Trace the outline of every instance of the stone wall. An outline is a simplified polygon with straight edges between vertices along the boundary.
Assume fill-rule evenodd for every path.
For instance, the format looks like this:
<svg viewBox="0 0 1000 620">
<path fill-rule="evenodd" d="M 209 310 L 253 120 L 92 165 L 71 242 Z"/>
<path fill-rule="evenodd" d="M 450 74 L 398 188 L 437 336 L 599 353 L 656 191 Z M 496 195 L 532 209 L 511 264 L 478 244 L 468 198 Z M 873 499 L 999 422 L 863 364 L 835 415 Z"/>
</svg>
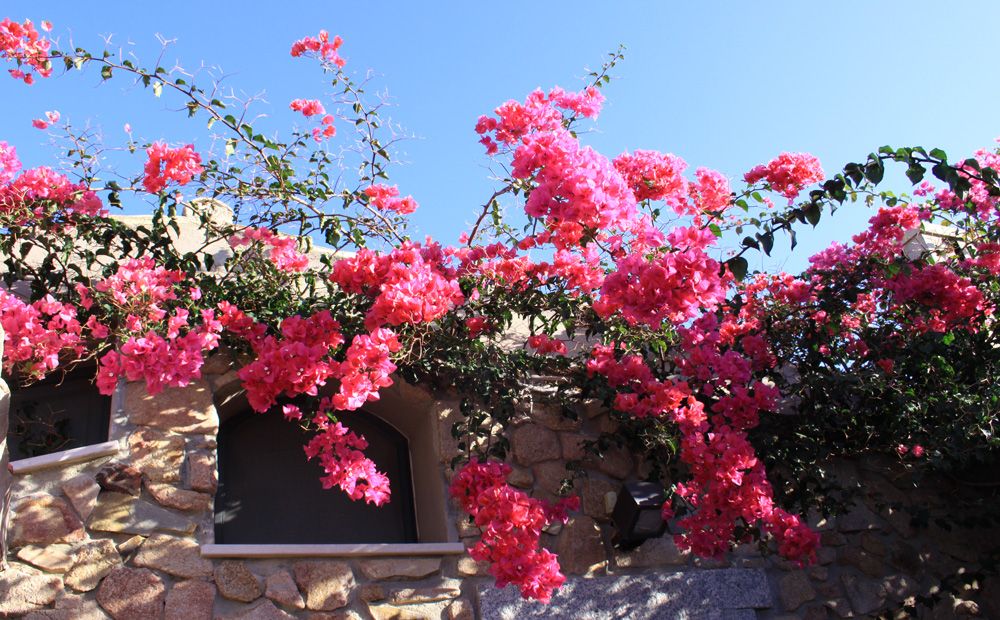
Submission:
<svg viewBox="0 0 1000 620">
<path fill-rule="evenodd" d="M 982 567 L 981 560 L 1000 550 L 1000 529 L 993 527 L 961 527 L 950 525 L 976 515 L 963 508 L 997 489 L 964 484 L 952 478 L 925 475 L 918 483 L 918 475 L 896 459 L 873 455 L 861 460 L 831 462 L 828 467 L 840 481 L 857 486 L 861 499 L 848 514 L 814 523 L 822 536 L 818 565 L 803 570 L 779 559 L 769 561 L 769 572 L 777 597 L 776 609 L 766 617 L 788 618 L 909 617 L 945 618 L 968 617 L 1000 618 L 1000 579 L 992 575 L 963 586 L 956 577 L 975 573 Z M 931 609 L 919 604 L 914 615 L 903 610 L 906 603 L 912 608 L 919 598 L 936 594 L 940 600 Z M 950 580 L 956 584 L 952 591 L 940 585 Z"/>
<path fill-rule="evenodd" d="M 31 618 L 184 618 L 319 618 L 462 617 L 474 617 L 470 586 L 464 585 L 459 555 L 392 557 L 207 558 L 202 555 L 203 545 L 213 543 L 213 500 L 218 485 L 215 450 L 219 419 L 216 405 L 220 397 L 231 398 L 235 378 L 230 361 L 218 357 L 206 364 L 206 378 L 183 389 L 169 389 L 153 397 L 146 394 L 141 384 L 124 384 L 114 399 L 110 439 L 119 441 L 119 453 L 67 466 L 56 466 L 15 477 L 11 533 L 11 567 L 0 574 L 0 615 Z"/>
<path fill-rule="evenodd" d="M 575 482 L 583 506 L 567 525 L 547 529 L 542 542 L 558 554 L 569 581 L 549 608 L 522 601 L 515 590 L 495 590 L 485 566 L 460 553 L 428 555 L 243 558 L 205 558 L 202 545 L 213 542 L 213 501 L 217 483 L 215 455 L 219 400 L 231 398 L 235 379 L 231 362 L 218 355 L 206 365 L 206 379 L 150 398 L 138 384 L 123 385 L 115 400 L 110 438 L 119 442 L 118 454 L 17 476 L 14 487 L 10 569 L 0 573 L 0 614 L 30 618 L 159 618 L 418 618 L 627 617 L 642 618 L 869 617 L 931 587 L 938 575 L 973 565 L 983 538 L 996 533 L 978 532 L 979 541 L 937 530 L 914 531 L 899 504 L 948 504 L 948 495 L 912 492 L 903 471 L 890 462 L 840 465 L 842 476 L 865 480 L 866 504 L 835 522 L 818 522 L 824 542 L 819 564 L 805 570 L 741 547 L 726 561 L 698 559 L 678 550 L 669 536 L 652 540 L 625 554 L 611 547 L 610 511 L 622 481 L 637 478 L 636 464 L 625 450 L 610 450 L 601 460 L 585 456 L 579 442 L 614 428 L 608 413 L 594 402 L 576 403 L 567 417 L 553 399 L 558 384 L 540 381 L 520 405 L 511 431 L 512 484 L 545 499 L 556 495 L 565 476 L 564 460 L 581 460 L 587 475 Z M 458 443 L 449 432 L 457 416 L 454 398 L 437 397 L 432 410 L 441 479 Z M 948 600 L 933 617 L 949 617 L 962 614 L 1000 615 L 990 603 L 991 583 Z M 450 505 L 445 512 L 458 542 L 474 542 L 477 530 Z"/>
<path fill-rule="evenodd" d="M 7 565 L 6 526 L 8 519 L 10 496 L 12 489 L 12 475 L 8 468 L 8 462 L 9 456 L 7 442 L 9 423 L 10 391 L 2 375 L 2 368 L 0 368 L 0 569 L 5 569 Z M 5 339 L 3 327 L 0 325 L 0 360 L 2 360 Z"/>
</svg>

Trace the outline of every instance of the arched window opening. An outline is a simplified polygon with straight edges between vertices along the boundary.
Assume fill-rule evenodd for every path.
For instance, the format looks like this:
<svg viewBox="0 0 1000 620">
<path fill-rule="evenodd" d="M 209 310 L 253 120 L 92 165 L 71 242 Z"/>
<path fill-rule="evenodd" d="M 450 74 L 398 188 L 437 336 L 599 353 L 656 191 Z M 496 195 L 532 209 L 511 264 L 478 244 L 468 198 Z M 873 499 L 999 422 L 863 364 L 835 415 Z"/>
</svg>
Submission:
<svg viewBox="0 0 1000 620">
<path fill-rule="evenodd" d="M 296 424 L 285 420 L 279 409 L 260 414 L 247 410 L 223 420 L 218 437 L 219 486 L 215 503 L 215 544 L 333 544 L 356 543 L 415 543 L 417 535 L 408 441 L 398 430 L 374 415 L 361 411 L 350 413 L 344 423 L 368 440 L 370 446 L 365 452 L 390 479 L 392 496 L 390 502 L 380 507 L 352 500 L 338 489 L 323 489 L 320 480 L 322 470 L 316 461 L 307 461 L 303 447 L 311 436 Z"/>
<path fill-rule="evenodd" d="M 111 398 L 100 394 L 93 382 L 94 369 L 91 365 L 67 371 L 56 370 L 40 381 L 28 384 L 16 376 L 8 379 L 11 388 L 10 415 L 7 439 L 11 462 L 105 442 L 108 438 Z"/>
</svg>

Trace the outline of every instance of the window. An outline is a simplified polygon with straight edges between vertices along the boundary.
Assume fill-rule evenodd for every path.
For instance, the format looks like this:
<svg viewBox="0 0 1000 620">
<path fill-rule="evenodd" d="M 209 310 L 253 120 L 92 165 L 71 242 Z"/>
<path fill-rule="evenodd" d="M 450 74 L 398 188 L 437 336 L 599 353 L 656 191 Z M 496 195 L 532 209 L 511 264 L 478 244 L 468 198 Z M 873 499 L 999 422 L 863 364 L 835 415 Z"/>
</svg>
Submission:
<svg viewBox="0 0 1000 620">
<path fill-rule="evenodd" d="M 361 410 L 345 415 L 345 424 L 369 441 L 366 453 L 390 479 L 392 495 L 390 502 L 380 507 L 352 500 L 338 489 L 323 490 L 320 480 L 322 470 L 316 461 L 307 461 L 303 449 L 310 436 L 296 424 L 286 421 L 278 409 L 260 415 L 248 409 L 224 419 L 218 435 L 219 488 L 215 499 L 215 544 L 333 544 L 356 543 L 413 543 L 418 542 L 408 439 L 395 428 L 378 417 Z"/>
<path fill-rule="evenodd" d="M 8 379 L 11 389 L 10 420 L 7 438 L 11 462 L 104 442 L 108 439 L 111 398 L 100 394 L 93 382 L 94 368 L 89 366 L 74 369 L 68 372 L 55 371 L 41 381 L 23 386 L 16 376 Z"/>
</svg>

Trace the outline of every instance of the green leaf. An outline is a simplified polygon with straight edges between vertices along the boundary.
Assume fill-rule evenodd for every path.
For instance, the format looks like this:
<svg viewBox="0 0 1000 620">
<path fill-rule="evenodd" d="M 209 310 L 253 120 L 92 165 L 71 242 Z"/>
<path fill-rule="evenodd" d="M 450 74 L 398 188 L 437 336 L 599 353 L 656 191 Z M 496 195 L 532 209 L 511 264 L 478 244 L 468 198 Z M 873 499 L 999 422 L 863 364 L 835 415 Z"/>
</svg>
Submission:
<svg viewBox="0 0 1000 620">
<path fill-rule="evenodd" d="M 106 65 L 101 69 L 101 73 L 102 79 L 106 80 L 112 78 L 112 68 Z"/>
<path fill-rule="evenodd" d="M 748 269 L 748 263 L 746 259 L 740 256 L 729 259 L 725 264 L 730 271 L 738 281 L 742 281 L 746 276 Z"/>
<path fill-rule="evenodd" d="M 864 177 L 864 173 L 861 166 L 856 163 L 849 163 L 844 168 L 844 175 L 852 181 L 855 186 L 860 184 Z"/>
<path fill-rule="evenodd" d="M 832 199 L 842 203 L 847 199 L 847 194 L 845 190 L 846 182 L 844 177 L 836 177 L 825 182 L 822 187 Z"/>
<path fill-rule="evenodd" d="M 924 167 L 918 163 L 914 162 L 911 163 L 906 171 L 907 178 L 915 185 L 921 182 L 924 176 L 926 171 Z"/>
<path fill-rule="evenodd" d="M 774 239 L 772 232 L 762 234 L 757 233 L 756 237 L 760 242 L 762 246 L 763 251 L 769 256 L 773 247 Z"/>
<path fill-rule="evenodd" d="M 810 224 L 814 227 L 818 224 L 821 218 L 821 209 L 816 203 L 809 203 L 802 208 L 802 212 L 809 224 Z"/>
<path fill-rule="evenodd" d="M 937 178 L 943 181 L 950 183 L 950 179 L 954 173 L 951 167 L 945 163 L 939 162 L 932 167 L 932 174 Z"/>
<path fill-rule="evenodd" d="M 709 229 L 717 238 L 722 236 L 722 231 L 720 227 L 716 224 L 713 223 L 708 226 Z"/>
<path fill-rule="evenodd" d="M 865 178 L 872 183 L 877 185 L 884 178 L 884 165 L 881 159 L 876 154 L 871 154 L 864 170 Z"/>
</svg>

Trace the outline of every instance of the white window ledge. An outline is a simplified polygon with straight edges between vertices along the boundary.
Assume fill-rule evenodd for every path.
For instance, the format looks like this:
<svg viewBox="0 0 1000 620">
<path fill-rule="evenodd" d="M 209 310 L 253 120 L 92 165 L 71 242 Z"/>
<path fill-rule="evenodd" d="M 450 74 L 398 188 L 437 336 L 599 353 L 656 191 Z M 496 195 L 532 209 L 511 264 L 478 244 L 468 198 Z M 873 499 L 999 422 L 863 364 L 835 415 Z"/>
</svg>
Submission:
<svg viewBox="0 0 1000 620">
<path fill-rule="evenodd" d="M 239 557 L 246 558 L 330 557 L 424 556 L 443 555 L 457 555 L 465 552 L 465 546 L 461 543 L 374 543 L 370 544 L 201 544 L 201 556 L 208 558 Z"/>
<path fill-rule="evenodd" d="M 66 450 L 44 455 L 11 461 L 10 466 L 12 473 L 16 475 L 22 475 L 46 469 L 56 468 L 109 456 L 116 454 L 119 449 L 119 443 L 115 441 L 108 441 L 102 443 Z"/>
</svg>

